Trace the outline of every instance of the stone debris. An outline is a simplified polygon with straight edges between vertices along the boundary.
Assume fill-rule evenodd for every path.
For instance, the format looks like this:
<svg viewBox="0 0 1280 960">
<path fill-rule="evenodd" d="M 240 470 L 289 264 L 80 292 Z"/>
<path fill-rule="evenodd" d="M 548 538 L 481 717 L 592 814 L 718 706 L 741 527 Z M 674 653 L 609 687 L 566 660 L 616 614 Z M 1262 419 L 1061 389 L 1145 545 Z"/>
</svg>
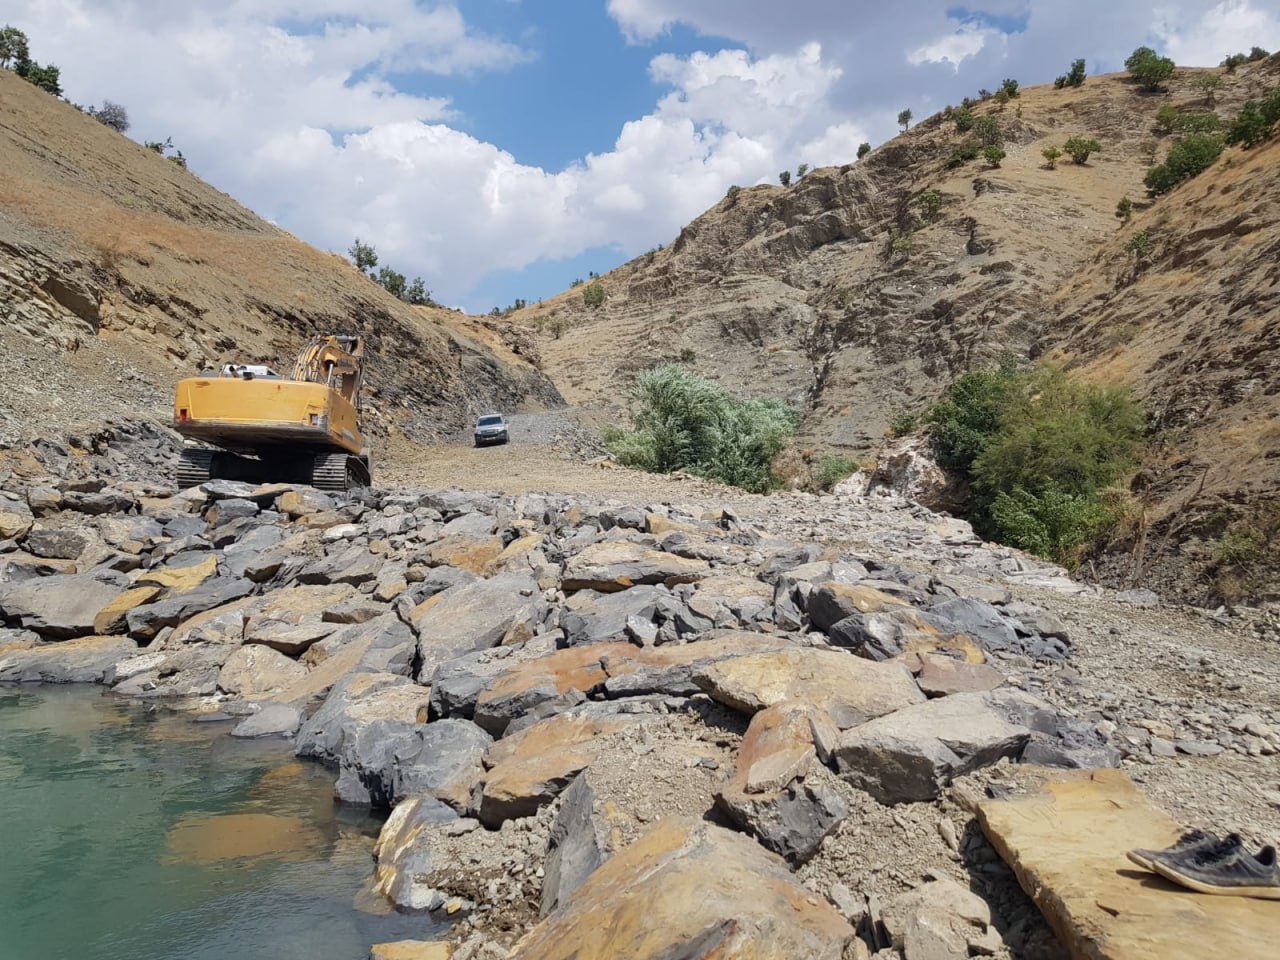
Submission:
<svg viewBox="0 0 1280 960">
<path fill-rule="evenodd" d="M 451 946 L 459 957 L 621 956 L 748 956 L 1032 956 L 1049 934 L 960 802 L 977 777 L 988 795 L 1004 795 L 1015 763 L 1088 768 L 1269 760 L 1280 753 L 1280 712 L 1265 703 L 1226 707 L 1148 691 L 1124 697 L 1085 682 L 1072 657 L 1090 633 L 1035 590 L 1058 589 L 1059 572 L 975 540 L 964 525 L 887 498 L 861 499 L 839 508 L 877 532 L 876 550 L 827 547 L 765 531 L 726 505 L 623 504 L 570 496 L 403 490 L 338 497 L 303 488 L 218 481 L 176 495 L 146 482 L 48 478 L 32 468 L 5 481 L 0 516 L 0 681 L 103 682 L 115 693 L 235 721 L 234 737 L 291 737 L 297 754 L 333 767 L 337 800 L 392 811 L 378 842 L 376 891 L 397 908 L 453 922 L 444 944 L 380 944 L 384 956 L 432 956 Z M 793 498 L 812 526 L 835 501 Z M 1186 652 L 1186 670 L 1226 685 L 1197 652 Z M 1280 804 L 1279 776 L 1257 794 L 1266 810 Z"/>
</svg>

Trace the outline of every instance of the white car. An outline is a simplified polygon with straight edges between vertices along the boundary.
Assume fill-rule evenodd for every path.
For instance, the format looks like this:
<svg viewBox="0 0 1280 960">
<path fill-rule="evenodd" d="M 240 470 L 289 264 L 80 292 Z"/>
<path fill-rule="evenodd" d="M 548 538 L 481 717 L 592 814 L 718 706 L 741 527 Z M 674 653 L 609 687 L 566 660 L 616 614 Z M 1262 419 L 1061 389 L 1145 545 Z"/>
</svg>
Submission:
<svg viewBox="0 0 1280 960">
<path fill-rule="evenodd" d="M 506 444 L 509 440 L 509 429 L 507 421 L 501 414 L 487 414 L 480 416 L 477 420 L 474 433 L 474 441 L 476 447 L 492 444 Z"/>
</svg>

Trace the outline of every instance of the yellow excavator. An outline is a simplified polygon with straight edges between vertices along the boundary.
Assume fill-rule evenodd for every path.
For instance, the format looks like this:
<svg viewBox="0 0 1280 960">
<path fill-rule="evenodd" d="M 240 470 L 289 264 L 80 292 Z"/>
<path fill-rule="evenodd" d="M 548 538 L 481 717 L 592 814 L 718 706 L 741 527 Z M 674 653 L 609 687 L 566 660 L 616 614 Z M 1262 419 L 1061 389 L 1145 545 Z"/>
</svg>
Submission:
<svg viewBox="0 0 1280 960">
<path fill-rule="evenodd" d="M 305 483 L 325 491 L 342 492 L 371 484 L 369 456 L 360 429 L 364 339 L 357 336 L 320 336 L 307 343 L 298 356 L 290 376 L 283 377 L 267 366 L 229 363 L 218 373 L 182 379 L 175 388 L 174 428 L 187 439 L 205 444 L 185 446 L 175 474 L 179 490 L 213 479 Z"/>
</svg>

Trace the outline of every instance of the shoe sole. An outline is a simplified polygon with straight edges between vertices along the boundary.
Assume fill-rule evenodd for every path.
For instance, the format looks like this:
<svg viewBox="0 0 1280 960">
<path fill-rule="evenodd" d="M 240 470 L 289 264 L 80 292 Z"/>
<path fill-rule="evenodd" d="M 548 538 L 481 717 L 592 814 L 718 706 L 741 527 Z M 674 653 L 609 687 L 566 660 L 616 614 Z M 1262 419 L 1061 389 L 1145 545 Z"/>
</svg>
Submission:
<svg viewBox="0 0 1280 960">
<path fill-rule="evenodd" d="M 1256 886 L 1222 886 L 1209 884 L 1181 874 L 1164 864 L 1153 862 L 1151 868 L 1161 876 L 1175 883 L 1197 892 L 1211 895 L 1248 897 L 1272 900 L 1280 900 L 1280 885 Z"/>
<path fill-rule="evenodd" d="M 1154 872 L 1155 869 L 1153 861 L 1136 853 L 1136 851 L 1129 851 L 1125 854 L 1130 861 L 1146 870 Z"/>
</svg>

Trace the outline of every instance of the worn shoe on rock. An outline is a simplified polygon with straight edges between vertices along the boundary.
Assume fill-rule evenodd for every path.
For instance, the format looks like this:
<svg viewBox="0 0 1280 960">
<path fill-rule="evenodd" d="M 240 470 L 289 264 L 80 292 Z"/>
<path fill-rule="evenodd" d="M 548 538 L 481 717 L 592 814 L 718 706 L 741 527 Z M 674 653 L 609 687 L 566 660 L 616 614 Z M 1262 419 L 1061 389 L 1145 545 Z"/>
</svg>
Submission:
<svg viewBox="0 0 1280 960">
<path fill-rule="evenodd" d="M 1251 897 L 1280 900 L 1280 870 L 1274 846 L 1265 846 L 1255 857 L 1240 844 L 1238 836 L 1232 835 L 1220 844 L 1177 856 L 1158 856 L 1152 860 L 1153 870 L 1165 878 L 1195 891 L 1208 894 Z"/>
<path fill-rule="evenodd" d="M 1207 848 L 1220 842 L 1220 838 L 1216 834 L 1198 829 L 1193 829 L 1186 832 L 1173 844 L 1161 850 L 1146 849 L 1140 848 L 1128 851 L 1126 855 L 1129 860 L 1147 870 L 1154 870 L 1153 860 L 1159 857 L 1179 856 Z"/>
</svg>

